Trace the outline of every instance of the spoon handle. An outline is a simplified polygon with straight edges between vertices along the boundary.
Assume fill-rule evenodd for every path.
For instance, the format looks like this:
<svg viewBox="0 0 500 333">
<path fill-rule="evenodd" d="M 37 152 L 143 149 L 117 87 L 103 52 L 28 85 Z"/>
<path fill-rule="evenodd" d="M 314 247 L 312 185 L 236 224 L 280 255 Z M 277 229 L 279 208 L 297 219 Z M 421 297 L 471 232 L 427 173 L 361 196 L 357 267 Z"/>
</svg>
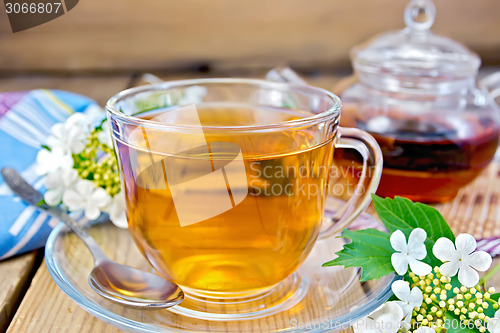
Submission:
<svg viewBox="0 0 500 333">
<path fill-rule="evenodd" d="M 75 233 L 87 246 L 93 255 L 95 263 L 97 263 L 103 260 L 107 260 L 107 258 L 95 241 L 77 222 L 59 207 L 54 207 L 44 204 L 40 204 L 44 196 L 34 188 L 15 170 L 11 168 L 2 168 L 1 173 L 6 183 L 11 190 L 26 202 L 40 209 L 45 211 L 50 215 L 59 219 Z"/>
</svg>

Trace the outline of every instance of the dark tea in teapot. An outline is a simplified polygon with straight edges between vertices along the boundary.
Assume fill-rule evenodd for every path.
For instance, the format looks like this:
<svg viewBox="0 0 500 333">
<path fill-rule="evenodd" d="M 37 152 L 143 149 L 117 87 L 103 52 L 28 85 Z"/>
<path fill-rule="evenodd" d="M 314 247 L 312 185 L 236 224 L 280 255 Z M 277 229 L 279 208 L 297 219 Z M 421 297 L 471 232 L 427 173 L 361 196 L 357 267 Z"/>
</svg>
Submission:
<svg viewBox="0 0 500 333">
<path fill-rule="evenodd" d="M 384 166 L 382 178 L 377 193 L 382 196 L 389 196 L 400 195 L 416 201 L 437 202 L 447 201 L 453 198 L 459 189 L 476 178 L 483 169 L 487 167 L 495 154 L 499 140 L 499 126 L 489 118 L 467 117 L 437 117 L 433 119 L 414 119 L 406 117 L 400 118 L 394 115 L 390 117 L 380 116 L 366 120 L 359 118 L 355 120 L 356 126 L 371 133 L 380 145 L 384 156 Z"/>
</svg>

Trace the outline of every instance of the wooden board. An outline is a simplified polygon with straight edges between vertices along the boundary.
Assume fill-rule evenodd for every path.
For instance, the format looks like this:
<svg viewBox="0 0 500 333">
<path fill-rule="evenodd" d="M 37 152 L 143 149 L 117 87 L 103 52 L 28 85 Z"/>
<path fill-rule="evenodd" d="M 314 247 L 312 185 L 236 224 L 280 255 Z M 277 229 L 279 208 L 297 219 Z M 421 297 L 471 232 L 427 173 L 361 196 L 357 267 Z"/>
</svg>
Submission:
<svg viewBox="0 0 500 333">
<path fill-rule="evenodd" d="M 5 331 L 14 312 L 27 286 L 30 282 L 29 277 L 35 267 L 36 252 L 35 251 L 4 261 L 0 262 L 0 332 Z"/>
<path fill-rule="evenodd" d="M 50 276 L 46 267 L 45 262 L 43 262 L 32 281 L 32 285 L 17 312 L 7 331 L 13 333 L 36 332 L 72 333 L 76 331 L 83 333 L 105 332 L 110 333 L 121 332 L 121 330 L 115 328 L 94 317 L 81 308 L 64 294 L 54 282 Z"/>
<path fill-rule="evenodd" d="M 170 80 L 178 80 L 202 78 L 235 77 L 244 78 L 265 79 L 267 72 L 273 69 L 271 66 L 267 68 L 258 70 L 216 70 L 208 73 L 196 72 L 188 72 L 181 74 L 166 74 L 161 71 L 157 72 L 146 73 L 134 76 L 132 83 L 135 86 L 152 83 L 159 79 L 167 81 Z M 338 90 L 339 83 L 345 80 L 347 82 L 345 71 L 315 72 L 296 70 L 297 75 L 303 78 L 308 84 L 328 90 L 333 91 Z"/>
<path fill-rule="evenodd" d="M 0 11 L 0 71 L 78 70 L 91 71 L 139 70 L 192 68 L 206 63 L 216 67 L 266 67 L 285 63 L 305 67 L 348 67 L 349 50 L 377 33 L 404 28 L 403 11 L 408 1 L 394 0 L 339 0 L 334 2 L 327 0 L 308 1 L 304 0 L 244 0 L 240 1 L 222 0 L 209 2 L 201 0 L 173 1 L 99 0 L 82 1 L 70 12 L 50 22 L 26 31 L 12 34 L 5 12 Z M 435 31 L 458 40 L 477 51 L 490 63 L 500 63 L 499 19 L 500 2 L 496 0 L 435 0 L 437 8 Z"/>
</svg>

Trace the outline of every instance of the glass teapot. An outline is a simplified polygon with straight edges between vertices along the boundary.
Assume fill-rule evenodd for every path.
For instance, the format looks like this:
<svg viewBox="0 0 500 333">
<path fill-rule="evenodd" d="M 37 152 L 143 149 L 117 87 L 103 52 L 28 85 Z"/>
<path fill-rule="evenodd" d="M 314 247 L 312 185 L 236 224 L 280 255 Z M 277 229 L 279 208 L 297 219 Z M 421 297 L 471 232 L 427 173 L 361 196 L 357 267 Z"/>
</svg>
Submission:
<svg viewBox="0 0 500 333">
<path fill-rule="evenodd" d="M 459 189 L 473 180 L 492 160 L 498 147 L 500 130 L 499 109 L 494 100 L 500 95 L 500 72 L 483 79 L 476 88 L 476 77 L 480 63 L 479 57 L 460 44 L 448 38 L 433 34 L 430 30 L 435 18 L 436 8 L 430 0 L 412 0 L 405 10 L 405 20 L 407 27 L 400 31 L 383 34 L 352 50 L 353 65 L 358 81 L 344 90 L 341 96 L 343 103 L 342 126 L 358 127 L 371 133 L 377 140 L 382 149 L 384 157 L 384 171 L 377 194 L 384 196 L 403 196 L 417 201 L 430 202 L 445 202 L 455 197 Z"/>
</svg>

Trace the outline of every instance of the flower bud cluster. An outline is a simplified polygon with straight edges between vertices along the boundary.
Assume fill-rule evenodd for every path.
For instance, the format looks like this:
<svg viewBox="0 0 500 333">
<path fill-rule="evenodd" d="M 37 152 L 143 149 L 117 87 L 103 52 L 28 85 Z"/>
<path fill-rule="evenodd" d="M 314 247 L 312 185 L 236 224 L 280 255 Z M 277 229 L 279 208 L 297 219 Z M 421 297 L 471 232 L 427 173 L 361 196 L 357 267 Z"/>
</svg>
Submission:
<svg viewBox="0 0 500 333">
<path fill-rule="evenodd" d="M 92 130 L 86 141 L 85 147 L 81 153 L 73 155 L 74 163 L 74 167 L 78 172 L 80 178 L 87 179 L 93 182 L 98 187 L 105 189 L 108 194 L 113 197 L 120 192 L 120 180 L 116 158 L 113 148 L 103 143 L 98 139 L 98 135 L 103 129 L 99 127 Z"/>
<path fill-rule="evenodd" d="M 411 280 L 411 287 L 417 287 L 421 289 L 423 294 L 423 302 L 420 308 L 416 308 L 412 314 L 411 327 L 416 327 L 427 326 L 433 329 L 437 332 L 445 332 L 450 324 L 450 314 L 453 314 L 456 319 L 463 325 L 467 327 L 473 327 L 480 332 L 487 332 L 487 322 L 491 319 L 487 314 L 499 308 L 498 302 L 490 298 L 495 293 L 495 289 L 491 288 L 486 291 L 481 291 L 479 287 L 472 288 L 468 288 L 464 286 L 454 287 L 450 278 L 442 275 L 439 271 L 439 267 L 434 267 L 433 271 L 425 276 L 418 276 L 410 272 L 409 276 Z"/>
</svg>

